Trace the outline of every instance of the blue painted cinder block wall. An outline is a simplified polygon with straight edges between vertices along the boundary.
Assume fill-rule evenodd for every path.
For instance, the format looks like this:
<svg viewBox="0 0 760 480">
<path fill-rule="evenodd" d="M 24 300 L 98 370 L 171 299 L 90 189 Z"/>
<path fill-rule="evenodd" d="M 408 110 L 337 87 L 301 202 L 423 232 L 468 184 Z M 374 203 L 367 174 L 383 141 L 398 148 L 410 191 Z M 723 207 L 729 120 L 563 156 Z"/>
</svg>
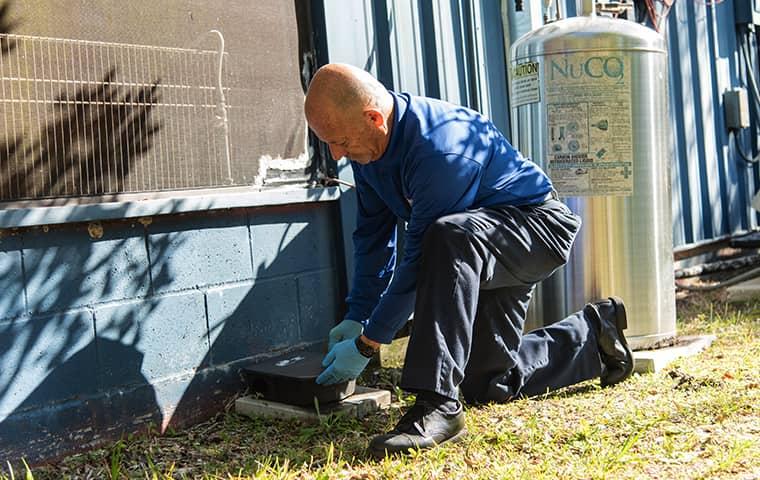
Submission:
<svg viewBox="0 0 760 480">
<path fill-rule="evenodd" d="M 338 315 L 340 289 L 336 221 L 336 201 L 305 204 L 232 210 L 115 221 L 3 230 L 0 239 L 0 455 L 2 461 L 51 459 L 152 425 L 161 429 L 197 422 L 216 412 L 235 394 L 246 388 L 237 372 L 241 364 L 276 351 L 321 343 Z"/>
</svg>

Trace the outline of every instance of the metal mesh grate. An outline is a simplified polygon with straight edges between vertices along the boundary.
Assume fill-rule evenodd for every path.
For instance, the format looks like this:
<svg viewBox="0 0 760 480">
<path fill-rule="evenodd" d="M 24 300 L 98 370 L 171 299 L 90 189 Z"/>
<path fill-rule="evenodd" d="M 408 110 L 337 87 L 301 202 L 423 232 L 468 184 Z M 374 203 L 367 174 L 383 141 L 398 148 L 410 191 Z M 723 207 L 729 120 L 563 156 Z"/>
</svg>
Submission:
<svg viewBox="0 0 760 480">
<path fill-rule="evenodd" d="M 228 106 L 224 101 L 230 90 L 222 88 L 222 52 L 39 37 L 0 33 L 0 119 L 0 200 L 23 199 L 180 189 L 235 184 L 230 163 Z"/>
</svg>

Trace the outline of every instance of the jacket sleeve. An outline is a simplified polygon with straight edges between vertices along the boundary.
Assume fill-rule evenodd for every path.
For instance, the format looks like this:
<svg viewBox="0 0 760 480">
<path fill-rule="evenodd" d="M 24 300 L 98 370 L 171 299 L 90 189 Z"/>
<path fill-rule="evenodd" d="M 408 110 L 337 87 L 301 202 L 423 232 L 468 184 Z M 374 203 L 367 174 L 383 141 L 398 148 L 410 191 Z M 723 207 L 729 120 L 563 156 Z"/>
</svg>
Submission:
<svg viewBox="0 0 760 480">
<path fill-rule="evenodd" d="M 346 301 L 348 307 L 347 318 L 365 323 L 376 306 L 381 294 L 386 288 L 393 273 L 396 256 L 396 217 L 362 176 L 358 169 L 354 167 L 357 197 L 357 225 L 353 234 L 354 260 L 354 272 L 351 289 Z"/>
<path fill-rule="evenodd" d="M 444 215 L 463 211 L 474 202 L 481 169 L 480 164 L 459 155 L 443 155 L 430 159 L 419 159 L 409 173 L 410 195 L 413 200 L 411 218 L 407 224 L 404 242 L 404 256 L 391 281 L 371 315 L 365 327 L 364 334 L 370 339 L 383 343 L 390 343 L 396 333 L 410 317 L 415 304 L 418 264 L 422 251 L 422 239 L 429 225 Z"/>
</svg>

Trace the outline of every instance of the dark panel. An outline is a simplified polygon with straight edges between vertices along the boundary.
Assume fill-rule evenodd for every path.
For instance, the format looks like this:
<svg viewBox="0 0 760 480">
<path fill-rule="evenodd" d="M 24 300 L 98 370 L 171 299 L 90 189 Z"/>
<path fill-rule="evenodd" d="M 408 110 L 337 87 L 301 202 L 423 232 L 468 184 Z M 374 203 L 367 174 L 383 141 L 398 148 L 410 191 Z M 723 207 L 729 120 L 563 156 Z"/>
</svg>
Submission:
<svg viewBox="0 0 760 480">
<path fill-rule="evenodd" d="M 0 44 L 0 200 L 96 195 L 237 185 L 259 185 L 306 180 L 305 125 L 301 112 L 303 95 L 300 83 L 298 34 L 294 3 L 277 0 L 206 2 L 201 1 L 137 0 L 125 3 L 102 0 L 33 0 L 18 2 L 0 0 Z"/>
</svg>

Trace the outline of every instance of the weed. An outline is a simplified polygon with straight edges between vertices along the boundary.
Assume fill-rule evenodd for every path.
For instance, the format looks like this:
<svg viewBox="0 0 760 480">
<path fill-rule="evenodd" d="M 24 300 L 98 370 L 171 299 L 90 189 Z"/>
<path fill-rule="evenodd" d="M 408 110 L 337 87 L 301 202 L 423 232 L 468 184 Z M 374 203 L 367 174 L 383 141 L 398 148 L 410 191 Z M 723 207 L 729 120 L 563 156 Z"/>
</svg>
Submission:
<svg viewBox="0 0 760 480">
<path fill-rule="evenodd" d="M 300 443 L 307 443 L 314 440 L 337 437 L 343 435 L 356 431 L 358 427 L 358 419 L 337 413 L 320 416 L 318 422 L 314 424 L 309 424 L 302 427 L 297 434 L 297 438 Z"/>
<path fill-rule="evenodd" d="M 122 466 L 121 464 L 123 457 L 123 452 L 125 448 L 125 444 L 123 440 L 119 440 L 111 447 L 110 460 L 110 467 L 109 472 L 111 480 L 118 480 L 121 476 L 121 470 Z"/>
<path fill-rule="evenodd" d="M 398 401 L 403 407 L 407 407 L 413 404 L 417 396 L 404 392 L 399 386 L 394 386 L 394 392 Z"/>
<path fill-rule="evenodd" d="M 31 470 L 25 459 L 21 459 L 24 466 L 25 472 L 25 480 L 34 480 L 34 475 L 33 475 Z"/>
</svg>

